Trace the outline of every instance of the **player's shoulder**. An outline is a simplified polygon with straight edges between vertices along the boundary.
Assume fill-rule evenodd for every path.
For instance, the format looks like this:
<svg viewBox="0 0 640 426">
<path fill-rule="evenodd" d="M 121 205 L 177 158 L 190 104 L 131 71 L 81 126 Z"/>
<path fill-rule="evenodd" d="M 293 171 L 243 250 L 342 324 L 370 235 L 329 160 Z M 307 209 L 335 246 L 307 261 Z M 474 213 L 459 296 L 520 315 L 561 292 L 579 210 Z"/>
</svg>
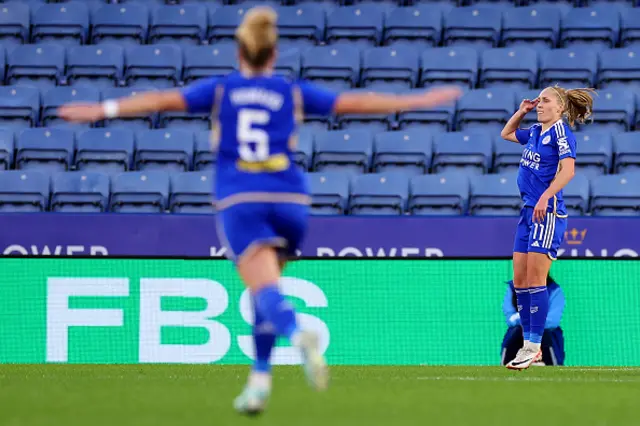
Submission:
<svg viewBox="0 0 640 426">
<path fill-rule="evenodd" d="M 570 138 L 574 138 L 573 132 L 568 124 L 564 120 L 560 120 L 554 124 L 551 128 L 551 135 L 557 140 Z"/>
<path fill-rule="evenodd" d="M 542 126 L 542 124 L 540 123 L 533 123 L 529 128 L 529 135 L 532 136 L 533 136 L 535 132 L 539 132 L 541 130 Z"/>
</svg>

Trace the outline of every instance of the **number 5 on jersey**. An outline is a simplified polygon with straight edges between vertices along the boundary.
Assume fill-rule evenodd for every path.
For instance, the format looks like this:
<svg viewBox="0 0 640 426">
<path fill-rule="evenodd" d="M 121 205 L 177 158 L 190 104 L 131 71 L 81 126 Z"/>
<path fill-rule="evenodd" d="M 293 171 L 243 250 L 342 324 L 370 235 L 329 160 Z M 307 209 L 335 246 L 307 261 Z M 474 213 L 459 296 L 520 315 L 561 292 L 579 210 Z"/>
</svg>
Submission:
<svg viewBox="0 0 640 426">
<path fill-rule="evenodd" d="M 247 162 L 259 162 L 266 161 L 269 156 L 269 136 L 266 131 L 253 127 L 256 125 L 265 125 L 269 123 L 270 119 L 270 115 L 266 110 L 248 109 L 242 109 L 238 111 L 237 132 L 237 138 L 239 145 L 238 151 L 240 159 Z M 254 145 L 253 149 L 251 144 Z"/>
</svg>

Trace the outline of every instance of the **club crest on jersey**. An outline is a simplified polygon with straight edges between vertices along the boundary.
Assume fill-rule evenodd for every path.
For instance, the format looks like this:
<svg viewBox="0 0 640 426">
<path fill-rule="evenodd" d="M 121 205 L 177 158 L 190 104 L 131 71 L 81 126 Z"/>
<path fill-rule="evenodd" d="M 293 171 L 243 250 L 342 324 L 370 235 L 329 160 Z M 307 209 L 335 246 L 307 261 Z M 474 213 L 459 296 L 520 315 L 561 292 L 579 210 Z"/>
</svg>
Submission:
<svg viewBox="0 0 640 426">
<path fill-rule="evenodd" d="M 551 140 L 551 136 L 549 135 L 548 135 L 544 137 L 542 141 L 542 144 L 545 145 L 549 144 Z"/>
</svg>

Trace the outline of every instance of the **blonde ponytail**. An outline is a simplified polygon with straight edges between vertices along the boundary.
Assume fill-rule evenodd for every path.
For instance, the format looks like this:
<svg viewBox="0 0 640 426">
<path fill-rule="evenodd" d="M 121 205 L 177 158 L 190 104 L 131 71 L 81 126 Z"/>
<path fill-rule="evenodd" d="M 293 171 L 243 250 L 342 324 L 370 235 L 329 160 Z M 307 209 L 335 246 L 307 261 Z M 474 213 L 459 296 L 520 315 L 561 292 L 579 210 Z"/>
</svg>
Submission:
<svg viewBox="0 0 640 426">
<path fill-rule="evenodd" d="M 577 123 L 584 124 L 587 119 L 591 117 L 593 109 L 593 94 L 597 94 L 595 90 L 591 88 L 565 89 L 558 86 L 552 87 L 564 109 L 564 116 L 566 116 L 568 123 L 573 126 Z"/>
<path fill-rule="evenodd" d="M 277 14 L 272 8 L 260 6 L 251 9 L 247 12 L 241 24 L 236 31 L 236 39 L 239 43 L 240 51 L 242 56 L 252 68 L 259 69 L 264 67 L 273 56 L 278 41 L 277 24 Z"/>
</svg>

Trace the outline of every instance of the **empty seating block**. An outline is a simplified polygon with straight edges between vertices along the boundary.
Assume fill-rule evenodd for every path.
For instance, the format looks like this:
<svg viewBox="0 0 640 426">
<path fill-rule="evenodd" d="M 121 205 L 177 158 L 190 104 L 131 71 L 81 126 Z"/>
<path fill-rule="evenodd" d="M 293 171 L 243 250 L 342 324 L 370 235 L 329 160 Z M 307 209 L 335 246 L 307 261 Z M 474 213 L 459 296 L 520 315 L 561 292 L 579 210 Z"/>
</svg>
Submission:
<svg viewBox="0 0 640 426">
<path fill-rule="evenodd" d="M 540 76 L 540 86 L 544 87 L 556 84 L 581 87 L 592 87 L 597 74 L 598 60 L 596 52 L 585 49 L 554 49 L 542 54 Z"/>
<path fill-rule="evenodd" d="M 469 195 L 469 181 L 466 175 L 458 173 L 447 174 L 416 176 L 411 179 L 410 186 L 410 195 L 408 208 L 410 213 L 414 215 L 460 215 L 466 212 Z"/>
<path fill-rule="evenodd" d="M 378 173 L 395 171 L 402 172 L 408 175 L 415 175 L 428 173 L 431 166 L 432 151 L 433 151 L 431 134 L 421 129 L 380 133 L 375 136 L 375 152 L 373 160 L 373 171 Z"/>
<path fill-rule="evenodd" d="M 213 174 L 209 171 L 200 171 L 196 172 L 187 172 L 174 174 L 171 178 L 171 195 L 169 209 L 174 213 L 199 213 L 201 214 L 214 213 L 215 209 L 213 205 L 212 189 L 214 184 Z"/>
<path fill-rule="evenodd" d="M 327 42 L 331 44 L 339 42 L 347 42 L 351 44 L 359 44 L 365 46 L 374 46 L 380 43 L 383 29 L 384 12 L 382 6 L 374 3 L 368 3 L 336 8 L 327 16 L 326 35 Z"/>
<path fill-rule="evenodd" d="M 357 84 L 360 72 L 360 52 L 355 46 L 343 44 L 338 45 L 312 47 L 306 50 L 303 54 L 303 63 L 302 76 L 303 78 L 327 84 L 336 89 L 345 89 L 353 87 Z"/>
<path fill-rule="evenodd" d="M 613 151 L 612 146 L 612 136 L 610 132 L 604 131 L 588 131 L 583 133 L 576 133 L 575 135 L 578 148 L 578 154 L 576 160 L 576 171 L 590 177 L 596 176 L 602 174 L 608 174 L 612 164 Z"/>
<path fill-rule="evenodd" d="M 614 173 L 620 173 L 635 172 L 640 171 L 640 132 L 619 133 L 614 137 L 615 155 Z"/>
<path fill-rule="evenodd" d="M 69 85 L 89 85 L 101 89 L 117 86 L 123 77 L 124 61 L 124 51 L 121 46 L 104 44 L 106 45 L 77 46 L 67 50 L 67 77 Z"/>
<path fill-rule="evenodd" d="M 112 129 L 97 128 L 91 129 L 78 133 L 77 137 L 76 168 L 83 171 L 94 171 L 109 174 L 115 174 L 127 171 L 132 169 L 133 162 L 134 142 L 134 133 L 129 129 L 120 128 Z"/>
<path fill-rule="evenodd" d="M 556 46 L 559 34 L 561 15 L 560 10 L 556 7 L 549 5 L 534 5 L 532 6 L 508 9 L 504 14 L 502 39 L 505 46 L 522 46 L 543 47 L 552 48 Z"/>
<path fill-rule="evenodd" d="M 177 43 L 191 45 L 200 44 L 205 37 L 207 28 L 208 16 L 207 8 L 202 4 L 182 4 L 178 6 L 170 5 L 157 7 L 152 11 L 151 20 L 151 24 L 149 32 L 149 41 L 152 43 Z"/>
<path fill-rule="evenodd" d="M 199 46 L 189 47 L 184 50 L 184 75 L 183 80 L 187 83 L 203 78 L 214 76 L 222 76 L 234 71 L 238 68 L 235 45 L 227 43 L 225 44 L 217 44 L 213 46 Z"/>
<path fill-rule="evenodd" d="M 572 180 L 563 188 L 563 198 L 567 211 L 570 216 L 585 216 L 588 211 L 590 187 L 589 178 L 583 174 L 576 174 Z"/>
<path fill-rule="evenodd" d="M 27 129 L 18 135 L 16 146 L 16 167 L 19 169 L 29 169 L 36 168 L 41 170 L 43 169 L 55 172 L 68 170 L 72 164 L 74 149 L 74 134 L 72 130 L 65 129 L 43 128 L 36 129 Z"/>
<path fill-rule="evenodd" d="M 317 44 L 324 39 L 325 23 L 326 16 L 323 8 L 319 5 L 311 3 L 280 7 L 277 11 L 278 13 L 278 24 L 279 36 L 281 40 L 296 43 L 295 45 L 306 46 L 312 46 Z"/>
<path fill-rule="evenodd" d="M 420 84 L 426 87 L 444 84 L 454 84 L 469 88 L 475 87 L 477 81 L 478 71 L 478 54 L 475 49 L 468 47 L 456 46 L 452 47 L 429 49 L 422 53 L 421 62 L 421 79 Z"/>
<path fill-rule="evenodd" d="M 215 157 L 211 145 L 211 133 L 208 131 L 195 132 L 194 168 L 197 171 L 212 168 L 215 161 Z"/>
<path fill-rule="evenodd" d="M 401 44 L 408 44 L 417 48 L 421 49 L 438 45 L 441 41 L 443 14 L 445 9 L 449 9 L 445 5 L 437 3 L 418 5 L 414 7 L 402 7 L 396 8 L 389 12 L 385 20 L 384 44 L 388 45 Z"/>
<path fill-rule="evenodd" d="M 190 170 L 193 153 L 194 141 L 192 133 L 184 130 L 158 130 L 141 131 L 137 137 L 135 162 L 137 170 L 155 170 L 160 169 L 169 172 L 181 172 Z"/>
<path fill-rule="evenodd" d="M 351 131 L 343 131 L 321 132 L 317 133 L 315 140 L 314 170 L 319 171 L 338 170 L 349 171 L 356 173 L 365 173 L 369 171 L 372 152 L 372 137 L 370 133 L 364 130 L 355 130 Z"/>
<path fill-rule="evenodd" d="M 533 88 L 537 84 L 538 68 L 538 58 L 537 53 L 533 50 L 525 47 L 517 48 L 509 47 L 511 48 L 489 49 L 483 52 L 482 57 L 482 64 L 480 84 L 485 88 L 500 86 L 506 86 L 516 89 L 528 89 Z"/>
<path fill-rule="evenodd" d="M 516 174 L 502 174 L 498 175 L 492 175 L 476 176 L 471 182 L 471 189 L 469 205 L 469 214 L 477 216 L 515 216 L 519 214 L 522 204 L 517 184 L 517 179 Z"/>
<path fill-rule="evenodd" d="M 493 155 L 492 150 L 492 142 L 491 137 L 488 133 L 468 131 L 470 132 L 453 132 L 440 134 L 435 139 L 433 166 L 433 170 L 436 174 L 448 171 L 465 171 L 474 174 L 480 174 L 487 173 L 491 165 Z"/>
<path fill-rule="evenodd" d="M 146 42 L 149 26 L 149 10 L 145 4 L 133 2 L 128 2 L 121 4 L 106 4 L 96 10 L 92 13 L 92 43 L 143 44 Z"/>
<path fill-rule="evenodd" d="M 43 44 L 39 45 L 29 45 L 17 46 L 9 53 L 8 57 L 7 84 L 16 84 L 20 83 L 44 88 L 48 88 L 56 85 L 64 73 L 65 65 L 65 50 L 63 46 L 55 44 Z"/>
<path fill-rule="evenodd" d="M 594 96 L 593 117 L 593 122 L 589 128 L 590 130 L 603 129 L 614 131 L 626 131 L 630 129 L 635 120 L 636 99 L 633 92 L 623 89 L 611 89 L 609 90 L 603 90 L 599 91 L 598 96 Z"/>
<path fill-rule="evenodd" d="M 593 215 L 602 216 L 635 216 L 640 215 L 640 174 L 634 173 L 627 173 L 629 174 L 601 176 L 593 179 L 591 187 L 591 209 Z"/>
<path fill-rule="evenodd" d="M 28 4 L 17 2 L 3 3 L 0 6 L 0 43 L 7 45 L 10 44 L 20 44 L 28 42 L 30 27 L 30 10 Z"/>
<path fill-rule="evenodd" d="M 467 92 L 458 102 L 457 128 L 461 130 L 469 130 L 475 128 L 480 128 L 485 131 L 490 131 L 499 132 L 513 113 L 515 102 L 515 95 L 512 90 L 504 88 L 495 88 L 493 89 L 483 89 Z"/>
<path fill-rule="evenodd" d="M 502 15 L 500 11 L 492 8 L 479 6 L 472 6 L 455 8 L 445 16 L 444 37 L 444 42 L 447 46 L 456 45 L 473 45 L 484 48 L 493 47 L 497 47 L 500 36 Z"/>
<path fill-rule="evenodd" d="M 110 181 L 108 175 L 95 172 L 76 171 L 78 172 L 70 172 L 60 173 L 55 176 L 52 181 L 51 210 L 59 212 L 71 212 L 76 213 L 83 212 L 98 213 L 105 212 L 108 207 Z"/>
<path fill-rule="evenodd" d="M 17 86 L 2 86 L 0 89 L 0 126 L 7 128 L 21 128 L 34 126 L 39 122 L 40 100 L 40 94 L 38 89 L 33 87 Z"/>
<path fill-rule="evenodd" d="M 612 49 L 600 53 L 600 64 L 598 76 L 598 87 L 605 88 L 627 87 L 631 89 L 634 89 L 640 86 L 640 53 L 635 49 Z"/>
<path fill-rule="evenodd" d="M 351 174 L 349 173 L 334 171 L 327 172 L 317 172 L 308 174 L 309 189 L 312 196 L 312 201 L 311 210 L 313 215 L 322 215 L 345 214 L 347 210 L 348 206 Z"/>
<path fill-rule="evenodd" d="M 5 170 L 9 170 L 13 165 L 13 158 L 14 154 L 15 146 L 14 134 L 12 130 L 8 129 L 0 129 L 0 171 Z"/>
<path fill-rule="evenodd" d="M 0 175 L 0 212 L 41 212 L 46 210 L 48 206 L 50 193 L 49 184 L 50 186 L 48 174 L 36 171 L 19 171 L 3 171 Z"/>
<path fill-rule="evenodd" d="M 414 87 L 417 83 L 417 79 L 419 67 L 418 54 L 414 48 L 405 46 L 397 46 L 395 47 L 383 47 L 371 48 L 364 52 L 362 70 L 362 82 L 365 86 L 375 82 L 395 83 L 395 87 L 399 89 L 408 89 Z"/>
<path fill-rule="evenodd" d="M 211 44 L 223 40 L 233 40 L 235 35 L 235 31 L 242 21 L 244 15 L 249 8 L 245 5 L 239 4 L 241 5 L 227 5 L 214 9 L 209 9 L 209 22 L 207 32 L 207 38 Z"/>
<path fill-rule="evenodd" d="M 71 1 L 62 4 L 58 3 L 53 3 L 45 4 L 37 8 L 33 15 L 32 30 L 32 42 L 37 43 L 53 41 L 68 44 L 85 44 L 87 40 L 89 29 L 89 9 L 84 2 Z"/>
<path fill-rule="evenodd" d="M 182 68 L 182 52 L 179 46 L 166 44 L 164 45 L 154 45 L 133 47 L 125 53 L 126 66 L 124 72 L 124 77 L 128 86 L 133 87 L 139 86 L 146 87 L 166 88 L 175 86 L 181 78 Z"/>
<path fill-rule="evenodd" d="M 408 195 L 408 177 L 400 173 L 374 173 L 358 176 L 354 179 L 350 199 L 350 214 L 355 215 L 400 215 L 405 212 Z"/>
<path fill-rule="evenodd" d="M 153 128 L 157 119 L 156 115 L 142 114 L 138 116 L 105 120 L 104 125 L 106 127 L 126 127 L 135 130 L 145 130 Z M 154 90 L 153 88 L 147 87 L 129 88 L 131 87 L 119 87 L 105 90 L 102 95 L 103 100 L 116 99 L 130 96 L 134 96 L 140 93 L 147 91 Z"/>
<path fill-rule="evenodd" d="M 113 212 L 130 213 L 161 213 L 165 211 L 167 204 L 169 193 L 169 175 L 162 171 L 154 170 L 152 171 L 123 173 L 114 177 L 113 181 L 110 208 Z"/>
<path fill-rule="evenodd" d="M 69 103 L 79 102 L 94 103 L 100 101 L 100 92 L 95 88 L 88 86 L 81 86 L 79 87 L 56 87 L 48 90 L 42 97 L 42 125 L 50 127 L 56 126 L 73 127 L 89 127 L 92 123 L 69 123 L 57 117 L 57 111 L 60 106 Z"/>
<path fill-rule="evenodd" d="M 575 8 L 569 11 L 566 16 L 562 19 L 560 43 L 565 47 L 587 44 L 591 46 L 595 46 L 599 45 L 607 47 L 614 47 L 618 39 L 620 28 L 620 14 L 617 8 L 605 5 L 583 8 Z"/>
</svg>

